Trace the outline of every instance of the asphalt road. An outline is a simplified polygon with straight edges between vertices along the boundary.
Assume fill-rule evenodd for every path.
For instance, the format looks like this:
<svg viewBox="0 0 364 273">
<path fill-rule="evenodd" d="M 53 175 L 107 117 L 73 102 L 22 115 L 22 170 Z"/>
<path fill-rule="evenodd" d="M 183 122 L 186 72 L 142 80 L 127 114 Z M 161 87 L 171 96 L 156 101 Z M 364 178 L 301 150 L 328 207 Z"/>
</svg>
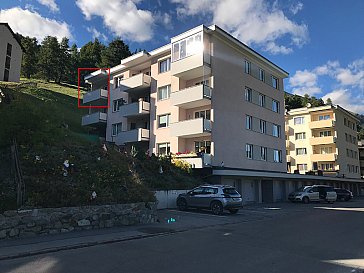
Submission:
<svg viewBox="0 0 364 273">
<path fill-rule="evenodd" d="M 170 224 L 171 229 L 181 223 L 185 225 L 190 224 L 186 231 L 173 234 L 58 252 L 0 262 L 0 273 L 62 272 L 69 273 L 146 273 L 151 272 L 155 273 L 194 272 L 219 273 L 242 272 L 253 273 L 258 272 L 301 273 L 364 273 L 364 199 L 345 203 L 337 202 L 333 205 L 319 204 L 279 204 L 246 208 L 236 215 L 215 216 L 205 212 L 192 211 L 188 212 L 164 211 L 160 214 L 162 221 L 172 218 L 176 220 Z M 199 225 L 200 221 L 207 221 L 209 225 Z"/>
</svg>

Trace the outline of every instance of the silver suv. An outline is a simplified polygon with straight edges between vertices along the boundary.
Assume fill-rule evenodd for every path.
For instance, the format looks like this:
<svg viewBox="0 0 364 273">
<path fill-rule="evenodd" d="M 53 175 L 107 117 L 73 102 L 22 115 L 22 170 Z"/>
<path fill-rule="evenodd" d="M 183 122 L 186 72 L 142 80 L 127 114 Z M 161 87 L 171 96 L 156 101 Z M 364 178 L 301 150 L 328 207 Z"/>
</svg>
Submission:
<svg viewBox="0 0 364 273">
<path fill-rule="evenodd" d="M 177 207 L 181 210 L 185 210 L 190 207 L 211 209 L 214 214 L 218 215 L 222 214 L 224 209 L 228 210 L 232 214 L 236 214 L 241 207 L 242 209 L 242 196 L 236 191 L 234 187 L 226 185 L 204 185 L 196 188 L 184 194 L 180 194 L 177 199 Z"/>
</svg>

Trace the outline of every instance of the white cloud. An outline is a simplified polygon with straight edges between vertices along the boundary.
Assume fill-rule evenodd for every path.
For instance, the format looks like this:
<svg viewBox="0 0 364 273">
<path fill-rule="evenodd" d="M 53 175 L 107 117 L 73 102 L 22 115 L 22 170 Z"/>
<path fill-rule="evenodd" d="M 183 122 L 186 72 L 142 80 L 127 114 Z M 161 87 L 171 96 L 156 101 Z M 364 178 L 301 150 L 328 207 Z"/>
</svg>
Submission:
<svg viewBox="0 0 364 273">
<path fill-rule="evenodd" d="M 317 75 L 314 73 L 307 70 L 302 71 L 298 70 L 293 76 L 289 78 L 289 83 L 292 88 L 292 92 L 295 94 L 301 95 L 308 94 L 312 96 L 321 93 L 321 89 L 317 86 Z"/>
<path fill-rule="evenodd" d="M 292 14 L 296 15 L 299 11 L 303 9 L 303 3 L 299 2 L 298 3 L 291 5 L 290 10 Z"/>
<path fill-rule="evenodd" d="M 86 30 L 92 34 L 92 38 L 95 39 L 95 38 L 104 40 L 105 41 L 107 40 L 107 36 L 104 34 L 100 32 L 94 27 L 87 27 Z"/>
<path fill-rule="evenodd" d="M 199 1 L 193 0 L 169 0 L 177 5 L 177 13 L 179 16 L 208 15 L 212 15 L 212 22 L 218 25 L 240 40 L 250 45 L 258 45 L 264 50 L 274 54 L 290 54 L 293 50 L 293 46 L 299 47 L 308 42 L 308 25 L 296 23 L 288 18 L 281 9 L 279 9 L 276 2 L 272 5 L 263 0 L 203 0 Z M 277 42 L 282 39 L 288 39 L 287 45 L 281 45 Z"/>
<path fill-rule="evenodd" d="M 60 41 L 63 37 L 67 37 L 72 40 L 73 38 L 71 33 L 70 26 L 65 22 L 61 22 L 51 19 L 43 17 L 38 13 L 34 11 L 24 10 L 19 7 L 15 7 L 10 9 L 0 10 L 0 22 L 7 22 L 10 26 L 14 32 L 17 32 L 25 36 L 36 37 L 38 41 L 42 41 L 44 37 L 48 35 L 57 37 Z"/>
<path fill-rule="evenodd" d="M 146 41 L 151 39 L 153 35 L 152 26 L 154 22 L 154 19 L 150 11 L 138 9 L 136 5 L 141 0 L 91 0 L 93 1 L 85 0 L 77 0 L 76 3 L 81 10 L 87 20 L 91 20 L 92 16 L 98 16 L 102 18 L 105 26 L 116 35 L 124 39 L 140 42 Z"/>
<path fill-rule="evenodd" d="M 37 0 L 40 4 L 45 6 L 49 8 L 52 12 L 59 12 L 59 8 L 55 1 L 56 0 Z"/>
<path fill-rule="evenodd" d="M 322 100 L 326 101 L 329 97 L 335 105 L 336 104 L 337 104 L 349 111 L 353 112 L 358 113 L 364 114 L 364 97 L 359 94 L 355 95 L 353 92 L 348 89 L 338 89 L 324 95 Z"/>
</svg>

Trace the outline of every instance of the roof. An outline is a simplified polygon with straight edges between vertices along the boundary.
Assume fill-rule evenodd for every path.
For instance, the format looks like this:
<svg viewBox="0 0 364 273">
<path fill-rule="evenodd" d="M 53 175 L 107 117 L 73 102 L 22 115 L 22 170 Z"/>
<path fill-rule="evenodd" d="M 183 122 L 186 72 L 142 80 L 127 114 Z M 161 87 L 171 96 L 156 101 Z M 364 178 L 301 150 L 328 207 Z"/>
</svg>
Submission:
<svg viewBox="0 0 364 273">
<path fill-rule="evenodd" d="M 2 25 L 7 27 L 13 36 L 14 38 L 18 43 L 21 48 L 24 52 L 26 51 L 22 44 L 21 43 L 20 39 L 17 36 L 13 31 L 9 25 L 8 23 L 1 23 L 0 21 L 0 26 Z"/>
</svg>

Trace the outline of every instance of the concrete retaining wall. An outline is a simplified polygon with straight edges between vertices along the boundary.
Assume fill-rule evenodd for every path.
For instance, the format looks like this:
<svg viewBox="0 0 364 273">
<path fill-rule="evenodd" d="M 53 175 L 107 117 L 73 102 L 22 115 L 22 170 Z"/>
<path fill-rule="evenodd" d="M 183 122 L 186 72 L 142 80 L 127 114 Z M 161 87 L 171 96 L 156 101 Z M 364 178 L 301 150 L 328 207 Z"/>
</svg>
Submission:
<svg viewBox="0 0 364 273">
<path fill-rule="evenodd" d="M 116 226 L 121 226 L 152 223 L 157 221 L 156 207 L 155 203 L 134 203 L 130 204 L 122 204 L 95 206 L 72 207 L 54 208 L 39 209 L 12 211 L 7 211 L 0 215 L 0 239 L 20 237 L 29 237 L 41 234 L 51 234 L 74 231 L 75 230 L 84 230 L 106 228 Z"/>
<path fill-rule="evenodd" d="M 179 194 L 184 193 L 185 193 L 189 190 L 168 190 L 166 191 L 157 191 L 155 192 L 155 196 L 157 200 L 157 209 L 167 209 L 176 208 L 176 200 Z"/>
</svg>

